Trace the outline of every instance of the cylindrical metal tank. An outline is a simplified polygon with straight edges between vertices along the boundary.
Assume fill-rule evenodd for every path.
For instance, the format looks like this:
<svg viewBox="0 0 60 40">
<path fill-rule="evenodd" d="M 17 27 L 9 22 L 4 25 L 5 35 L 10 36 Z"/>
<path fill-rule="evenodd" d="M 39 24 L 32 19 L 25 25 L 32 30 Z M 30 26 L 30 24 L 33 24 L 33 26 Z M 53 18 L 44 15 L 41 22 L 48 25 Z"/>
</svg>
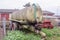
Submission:
<svg viewBox="0 0 60 40">
<path fill-rule="evenodd" d="M 32 23 L 36 21 L 40 22 L 41 20 L 42 22 L 42 11 L 39 5 L 32 5 L 34 6 L 31 5 L 30 7 L 26 7 L 18 11 L 14 12 L 10 15 L 10 20 L 15 21 L 17 21 L 23 23 L 32 22 Z"/>
</svg>

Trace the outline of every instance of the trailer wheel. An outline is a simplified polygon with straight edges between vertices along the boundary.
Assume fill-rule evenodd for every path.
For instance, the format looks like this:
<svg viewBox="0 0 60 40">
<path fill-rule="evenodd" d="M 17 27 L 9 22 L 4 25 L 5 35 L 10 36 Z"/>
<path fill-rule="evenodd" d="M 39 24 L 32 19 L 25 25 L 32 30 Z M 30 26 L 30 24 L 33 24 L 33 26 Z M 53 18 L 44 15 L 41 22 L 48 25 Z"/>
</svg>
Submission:
<svg viewBox="0 0 60 40">
<path fill-rule="evenodd" d="M 17 26 L 17 23 L 13 22 L 12 25 L 12 30 L 16 30 Z"/>
</svg>

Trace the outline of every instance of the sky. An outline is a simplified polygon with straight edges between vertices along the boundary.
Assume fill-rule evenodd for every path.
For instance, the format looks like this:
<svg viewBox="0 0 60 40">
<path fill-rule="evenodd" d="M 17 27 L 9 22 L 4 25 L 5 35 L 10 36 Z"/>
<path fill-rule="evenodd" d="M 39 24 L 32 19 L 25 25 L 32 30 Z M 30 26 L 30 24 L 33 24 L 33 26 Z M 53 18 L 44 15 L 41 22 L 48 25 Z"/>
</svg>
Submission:
<svg viewBox="0 0 60 40">
<path fill-rule="evenodd" d="M 0 0 L 0 9 L 22 9 L 24 4 L 28 3 L 29 1 L 32 5 L 32 3 L 38 3 L 43 11 L 44 10 L 50 11 L 59 15 L 60 15 L 59 12 L 60 14 L 59 10 L 60 12 L 60 0 Z"/>
</svg>

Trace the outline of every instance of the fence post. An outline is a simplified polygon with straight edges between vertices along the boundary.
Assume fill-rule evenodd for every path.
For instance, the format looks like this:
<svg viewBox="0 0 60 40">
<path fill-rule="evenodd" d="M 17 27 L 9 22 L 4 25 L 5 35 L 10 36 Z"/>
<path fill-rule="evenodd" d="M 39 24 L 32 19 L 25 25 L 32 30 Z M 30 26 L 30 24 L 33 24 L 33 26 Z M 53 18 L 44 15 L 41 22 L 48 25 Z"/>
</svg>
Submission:
<svg viewBox="0 0 60 40">
<path fill-rule="evenodd" d="M 6 35 L 6 18 L 4 16 L 2 21 L 3 23 L 2 22 L 3 25 L 4 35 Z"/>
</svg>

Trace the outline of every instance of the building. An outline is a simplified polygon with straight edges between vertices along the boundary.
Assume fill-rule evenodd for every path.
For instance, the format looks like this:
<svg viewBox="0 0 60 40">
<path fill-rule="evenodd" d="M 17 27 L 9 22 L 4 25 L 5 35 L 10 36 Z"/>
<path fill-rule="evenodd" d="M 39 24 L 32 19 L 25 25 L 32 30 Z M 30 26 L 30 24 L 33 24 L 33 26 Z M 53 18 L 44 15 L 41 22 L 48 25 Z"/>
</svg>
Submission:
<svg viewBox="0 0 60 40">
<path fill-rule="evenodd" d="M 47 11 L 43 11 L 43 15 L 48 16 L 53 16 L 54 14 L 54 13 Z"/>
<path fill-rule="evenodd" d="M 43 11 L 43 20 L 47 19 L 51 20 L 49 19 L 55 18 L 54 15 L 54 13 L 47 11 Z"/>
<path fill-rule="evenodd" d="M 47 11 L 43 11 L 43 20 L 47 19 L 51 21 L 53 25 L 58 27 L 59 25 L 60 27 L 60 15 L 55 15 L 54 13 Z"/>
<path fill-rule="evenodd" d="M 55 13 L 47 11 L 43 11 L 43 20 L 50 20 L 54 26 L 56 26 L 56 22 L 55 24 L 57 18 L 53 15 L 55 15 Z"/>
<path fill-rule="evenodd" d="M 18 9 L 0 9 L 0 21 L 4 19 L 2 18 L 6 18 L 6 20 L 9 20 L 9 14 L 10 14 L 15 11 L 18 11 Z"/>
</svg>

